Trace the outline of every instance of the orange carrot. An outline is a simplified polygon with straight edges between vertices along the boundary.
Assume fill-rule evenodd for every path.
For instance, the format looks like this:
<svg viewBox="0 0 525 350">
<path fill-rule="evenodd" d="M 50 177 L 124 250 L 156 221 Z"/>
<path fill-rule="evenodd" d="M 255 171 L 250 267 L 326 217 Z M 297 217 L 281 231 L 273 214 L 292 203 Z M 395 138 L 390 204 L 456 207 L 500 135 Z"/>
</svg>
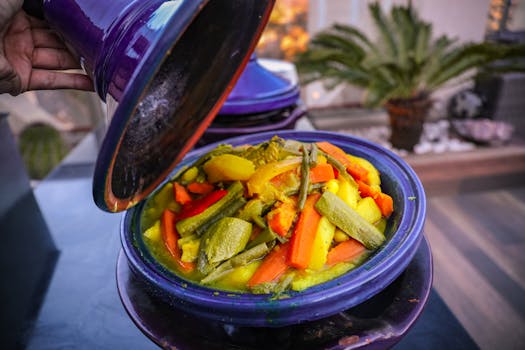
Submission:
<svg viewBox="0 0 525 350">
<path fill-rule="evenodd" d="M 362 181 L 358 180 L 359 181 L 356 181 L 358 185 L 358 189 L 360 193 L 361 197 L 370 197 L 374 198 L 375 194 L 376 196 L 377 191 L 373 189 L 373 188 Z"/>
<path fill-rule="evenodd" d="M 384 217 L 388 217 L 392 214 L 393 210 L 393 200 L 391 196 L 375 189 L 361 181 L 357 181 L 358 185 L 358 189 L 362 197 L 372 197 L 380 209 Z"/>
<path fill-rule="evenodd" d="M 180 184 L 176 182 L 174 182 L 174 187 L 173 185 L 175 201 L 180 204 L 183 205 L 191 201 L 192 199 L 185 187 Z"/>
<path fill-rule="evenodd" d="M 189 184 L 188 183 L 187 188 L 191 193 L 200 194 L 207 194 L 213 191 L 214 190 L 214 186 L 212 184 L 204 182 L 202 183 L 197 182 L 193 182 Z"/>
<path fill-rule="evenodd" d="M 289 253 L 290 246 L 289 242 L 282 244 L 277 246 L 266 256 L 261 264 L 257 269 L 248 282 L 247 285 L 250 288 L 262 283 L 272 282 L 278 278 L 286 271 L 288 267 L 287 262 L 287 257 Z"/>
<path fill-rule="evenodd" d="M 368 182 L 368 170 L 359 165 L 355 163 L 350 162 L 346 167 L 347 171 L 354 179 L 363 181 Z"/>
<path fill-rule="evenodd" d="M 342 262 L 350 261 L 358 256 L 365 251 L 365 247 L 361 243 L 354 239 L 350 238 L 349 240 L 344 241 L 340 243 L 334 247 L 328 252 L 326 264 L 329 266 Z"/>
<path fill-rule="evenodd" d="M 320 149 L 340 162 L 346 168 L 348 173 L 357 180 L 368 182 L 368 170 L 358 164 L 351 161 L 347 156 L 345 152 L 340 148 L 326 141 L 318 142 L 316 144 Z"/>
<path fill-rule="evenodd" d="M 392 213 L 394 209 L 393 206 L 393 201 L 392 197 L 387 194 L 380 192 L 379 192 L 376 197 L 373 197 L 374 200 L 379 207 L 381 211 L 383 216 L 388 218 Z"/>
<path fill-rule="evenodd" d="M 312 254 L 313 245 L 317 229 L 321 216 L 314 207 L 321 194 L 311 194 L 307 199 L 294 230 L 291 241 L 291 249 L 289 259 L 289 264 L 294 267 L 302 269 L 308 267 Z"/>
<path fill-rule="evenodd" d="M 165 209 L 162 214 L 161 219 L 161 225 L 162 237 L 165 245 L 168 251 L 176 261 L 179 267 L 185 272 L 190 272 L 195 268 L 195 264 L 190 262 L 183 262 L 181 259 L 181 253 L 180 249 L 177 244 L 179 237 L 175 227 L 176 215 L 175 213 L 167 209 Z"/>
<path fill-rule="evenodd" d="M 310 182 L 312 183 L 316 183 L 325 182 L 335 178 L 335 174 L 332 165 L 331 165 L 327 163 L 322 163 L 310 169 Z"/>
<path fill-rule="evenodd" d="M 276 233 L 283 237 L 287 234 L 291 227 L 295 219 L 296 214 L 297 210 L 297 202 L 296 197 L 290 197 L 295 199 L 295 201 L 285 202 L 282 203 L 274 209 L 267 214 L 267 219 L 269 227 Z"/>
</svg>

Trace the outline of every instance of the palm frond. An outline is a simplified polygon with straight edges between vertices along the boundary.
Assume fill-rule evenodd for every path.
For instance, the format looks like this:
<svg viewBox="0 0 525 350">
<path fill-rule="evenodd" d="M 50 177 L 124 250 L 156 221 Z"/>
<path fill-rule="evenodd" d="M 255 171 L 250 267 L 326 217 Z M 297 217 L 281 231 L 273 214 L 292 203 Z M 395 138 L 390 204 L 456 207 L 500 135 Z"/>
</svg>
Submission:
<svg viewBox="0 0 525 350">
<path fill-rule="evenodd" d="M 398 57 L 398 49 L 394 35 L 390 24 L 388 20 L 381 11 L 379 3 L 370 3 L 369 8 L 373 21 L 378 29 L 380 34 L 380 36 L 385 45 L 386 52 L 384 53 L 392 57 Z"/>
<path fill-rule="evenodd" d="M 452 39 L 444 35 L 433 39 L 432 24 L 421 20 L 412 6 L 393 6 L 388 16 L 381 11 L 379 4 L 375 2 L 368 6 L 374 24 L 377 28 L 377 38 L 373 41 L 357 28 L 341 24 L 336 24 L 312 38 L 308 50 L 296 57 L 296 63 L 302 82 L 306 83 L 322 79 L 328 88 L 333 88 L 339 84 L 348 83 L 367 89 L 365 103 L 370 106 L 377 106 L 392 98 L 411 98 L 422 94 L 426 95 L 459 75 L 471 79 L 477 68 L 483 68 L 483 72 L 492 72 L 525 71 L 525 45 L 499 45 L 491 43 L 471 43 L 459 45 L 456 39 Z M 521 61 L 510 60 L 520 57 Z M 504 61 L 503 65 L 493 63 Z"/>
<path fill-rule="evenodd" d="M 428 85 L 430 89 L 435 88 L 454 77 L 462 74 L 474 68 L 483 68 L 502 59 L 510 59 L 516 57 L 525 57 L 525 45 L 501 45 L 486 43 L 481 43 L 477 44 L 466 44 L 455 48 L 444 55 L 442 61 L 443 69 L 430 76 L 428 80 Z M 510 65 L 507 69 L 511 67 Z"/>
</svg>

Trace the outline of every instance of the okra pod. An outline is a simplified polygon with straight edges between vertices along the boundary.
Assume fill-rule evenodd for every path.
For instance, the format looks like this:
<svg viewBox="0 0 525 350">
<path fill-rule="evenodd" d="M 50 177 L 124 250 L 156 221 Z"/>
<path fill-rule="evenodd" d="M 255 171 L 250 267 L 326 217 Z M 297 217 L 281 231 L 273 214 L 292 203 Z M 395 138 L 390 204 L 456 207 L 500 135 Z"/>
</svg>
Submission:
<svg viewBox="0 0 525 350">
<path fill-rule="evenodd" d="M 376 249 L 384 242 L 385 238 L 383 234 L 374 226 L 368 222 L 336 195 L 334 193 L 326 191 L 319 199 L 315 205 L 318 212 L 348 235 L 360 242 L 368 249 Z"/>
</svg>

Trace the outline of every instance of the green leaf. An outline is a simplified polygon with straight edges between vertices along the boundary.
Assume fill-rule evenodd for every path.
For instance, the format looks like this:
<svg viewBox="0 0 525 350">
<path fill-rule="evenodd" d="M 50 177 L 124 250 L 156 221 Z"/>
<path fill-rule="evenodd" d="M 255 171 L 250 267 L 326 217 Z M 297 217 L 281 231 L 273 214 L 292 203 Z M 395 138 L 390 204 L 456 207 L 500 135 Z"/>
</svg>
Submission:
<svg viewBox="0 0 525 350">
<path fill-rule="evenodd" d="M 390 28 L 390 25 L 382 12 L 378 3 L 370 3 L 369 8 L 373 20 L 378 29 L 381 36 L 382 40 L 386 46 L 387 52 L 384 53 L 393 57 L 398 57 L 398 48 L 394 37 L 392 28 Z"/>
</svg>

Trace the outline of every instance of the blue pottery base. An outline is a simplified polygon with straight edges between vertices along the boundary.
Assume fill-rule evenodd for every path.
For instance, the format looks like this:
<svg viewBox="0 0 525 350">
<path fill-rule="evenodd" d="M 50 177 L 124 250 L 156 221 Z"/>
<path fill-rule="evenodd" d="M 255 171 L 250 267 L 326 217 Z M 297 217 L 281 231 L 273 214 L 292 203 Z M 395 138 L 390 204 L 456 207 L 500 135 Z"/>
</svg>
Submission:
<svg viewBox="0 0 525 350">
<path fill-rule="evenodd" d="M 196 317 L 174 308 L 145 292 L 145 288 L 129 269 L 125 254 L 121 251 L 118 260 L 116 277 L 120 298 L 128 314 L 139 329 L 156 344 L 164 348 L 173 348 L 181 350 L 218 350 L 234 348 L 251 349 L 327 349 L 331 350 L 354 349 L 381 349 L 388 348 L 400 341 L 420 315 L 427 301 L 431 289 L 433 273 L 431 251 L 424 237 L 413 259 L 404 272 L 390 285 L 370 299 L 354 307 L 329 317 L 296 325 L 275 328 L 257 327 L 241 327 Z"/>
</svg>

